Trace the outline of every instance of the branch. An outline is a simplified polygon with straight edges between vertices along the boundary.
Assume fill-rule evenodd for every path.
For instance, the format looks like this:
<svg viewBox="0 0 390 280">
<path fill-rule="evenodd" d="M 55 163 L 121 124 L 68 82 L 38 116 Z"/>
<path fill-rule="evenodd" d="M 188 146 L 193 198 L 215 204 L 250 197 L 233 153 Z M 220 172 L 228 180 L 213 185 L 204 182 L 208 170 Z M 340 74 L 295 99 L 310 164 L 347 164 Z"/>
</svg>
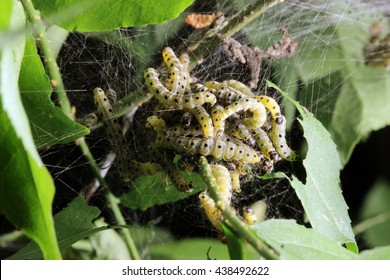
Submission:
<svg viewBox="0 0 390 280">
<path fill-rule="evenodd" d="M 224 218 L 236 233 L 237 235 L 241 237 L 245 240 L 262 256 L 267 259 L 278 259 L 278 257 L 272 249 L 259 238 L 259 237 L 252 233 L 247 225 L 241 221 L 229 207 L 224 207 L 225 205 L 221 196 L 218 190 L 219 189 L 216 180 L 213 175 L 209 164 L 203 155 L 200 159 L 200 173 L 203 179 L 208 186 L 208 190 L 212 198 L 215 202 L 217 207 L 221 212 Z"/>
</svg>

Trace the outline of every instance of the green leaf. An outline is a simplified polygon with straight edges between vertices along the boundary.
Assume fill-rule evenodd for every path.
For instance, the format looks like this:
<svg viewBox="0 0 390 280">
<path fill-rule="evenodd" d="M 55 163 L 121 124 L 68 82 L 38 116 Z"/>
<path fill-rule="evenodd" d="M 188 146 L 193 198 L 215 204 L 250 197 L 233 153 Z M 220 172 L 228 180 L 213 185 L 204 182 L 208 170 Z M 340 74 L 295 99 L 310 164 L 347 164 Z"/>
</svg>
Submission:
<svg viewBox="0 0 390 280">
<path fill-rule="evenodd" d="M 23 104 L 30 122 L 31 127 L 35 144 L 39 148 L 45 146 L 57 144 L 65 144 L 75 140 L 89 133 L 87 128 L 68 118 L 61 109 L 55 106 L 50 99 L 50 95 L 52 90 L 49 79 L 46 75 L 42 62 L 37 53 L 34 41 L 32 38 L 26 41 L 25 51 L 20 72 L 19 83 Z"/>
<path fill-rule="evenodd" d="M 256 230 L 259 236 L 275 249 L 280 254 L 280 258 L 283 259 L 310 260 L 353 259 L 356 255 L 349 251 L 332 240 L 329 239 L 312 229 L 305 228 L 304 226 L 296 224 L 295 220 L 269 220 L 255 225 L 251 228 Z"/>
<path fill-rule="evenodd" d="M 390 260 L 390 246 L 382 246 L 384 247 L 379 247 L 369 250 L 362 251 L 357 257 L 357 259 L 364 260 Z"/>
<path fill-rule="evenodd" d="M 168 242 L 160 245 L 152 246 L 150 249 L 151 258 L 161 260 L 165 259 L 176 260 L 205 260 L 210 259 L 225 260 L 229 260 L 229 255 L 226 246 L 219 241 L 211 239 L 199 238 L 195 238 L 191 239 L 188 239 L 177 241 Z"/>
<path fill-rule="evenodd" d="M 80 240 L 93 234 L 109 228 L 105 226 L 97 228 L 92 222 L 100 213 L 99 208 L 88 206 L 85 202 L 82 197 L 77 197 L 63 210 L 54 216 L 55 228 L 57 233 L 58 243 L 61 251 L 69 247 L 73 244 Z M 10 257 L 8 259 L 41 259 L 42 256 L 35 243 L 31 242 L 26 246 Z"/>
<path fill-rule="evenodd" d="M 117 29 L 120 27 L 143 26 L 150 24 L 160 24 L 175 18 L 191 4 L 193 0 L 184 0 L 180 1 L 172 0 L 162 0 L 158 1 L 148 0 L 143 0 L 142 2 L 121 0 L 86 0 L 82 1 L 74 0 L 58 0 L 54 1 L 44 0 L 33 0 L 35 7 L 39 10 L 47 17 L 50 22 L 70 31 L 76 30 L 81 31 L 100 31 Z"/>
<path fill-rule="evenodd" d="M 1 7 L 2 5 L 2 9 L 0 11 L 0 30 L 5 30 L 9 27 L 11 15 L 13 4 L 14 1 L 12 0 L 2 0 Z"/>
<path fill-rule="evenodd" d="M 131 190 L 120 197 L 121 204 L 132 209 L 136 209 L 145 210 L 156 205 L 166 204 L 165 203 L 178 201 L 196 193 L 206 189 L 206 185 L 198 175 L 194 173 L 183 172 L 182 174 L 187 181 L 192 183 L 196 186 L 193 191 L 188 193 L 180 192 L 174 187 L 172 183 L 166 184 L 163 179 L 163 174 L 159 173 L 153 176 L 141 176 L 136 179 Z"/>
<path fill-rule="evenodd" d="M 390 228 L 390 183 L 382 179 L 377 181 L 369 192 L 365 197 L 360 215 L 361 223 L 357 225 L 354 229 L 360 233 L 363 231 L 363 236 L 366 242 L 372 247 L 379 246 L 390 245 L 390 234 L 389 236 Z"/>
<path fill-rule="evenodd" d="M 227 243 L 229 254 L 231 260 L 241 260 L 245 259 L 244 245 L 244 241 L 236 236 L 233 231 L 229 228 L 229 226 L 223 223 L 222 224 L 222 230 L 227 239 Z"/>
<path fill-rule="evenodd" d="M 19 75 L 21 59 L 23 55 L 25 40 L 21 36 L 1 48 L 0 53 L 0 121 L 1 125 L 0 138 L 0 211 L 18 228 L 22 229 L 27 235 L 38 243 L 45 259 L 62 259 L 58 248 L 55 234 L 51 208 L 54 195 L 54 186 L 51 176 L 42 162 L 35 148 L 26 114 L 23 108 L 19 93 L 17 80 Z M 25 18 L 20 1 L 14 1 L 11 17 L 10 30 L 17 30 L 24 27 Z"/>
<path fill-rule="evenodd" d="M 303 162 L 307 175 L 305 184 L 294 176 L 290 181 L 298 196 L 301 201 L 312 226 L 316 231 L 325 236 L 340 243 L 354 242 L 354 235 L 352 231 L 350 219 L 347 212 L 348 208 L 344 199 L 339 184 L 340 166 L 340 160 L 335 145 L 331 139 L 330 135 L 319 121 L 309 112 L 297 102 L 289 98 L 287 94 L 283 92 L 273 84 L 269 83 L 268 85 L 278 90 L 287 98 L 295 104 L 302 117 L 299 121 L 304 131 L 304 136 L 308 145 L 308 150 L 306 158 Z"/>
</svg>

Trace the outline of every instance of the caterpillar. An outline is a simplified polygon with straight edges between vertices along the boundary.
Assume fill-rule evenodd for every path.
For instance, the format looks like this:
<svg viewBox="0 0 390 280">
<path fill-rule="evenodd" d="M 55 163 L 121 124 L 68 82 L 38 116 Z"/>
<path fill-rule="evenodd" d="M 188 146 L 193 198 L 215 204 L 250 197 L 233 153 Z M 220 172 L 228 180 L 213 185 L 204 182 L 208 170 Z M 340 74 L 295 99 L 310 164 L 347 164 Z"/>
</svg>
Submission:
<svg viewBox="0 0 390 280">
<path fill-rule="evenodd" d="M 249 128 L 261 127 L 264 123 L 266 119 L 266 114 L 264 106 L 259 102 L 255 99 L 249 98 L 244 98 L 246 99 L 239 100 L 228 106 L 222 111 L 219 106 L 212 109 L 212 117 L 217 134 L 218 133 L 222 133 L 225 129 L 225 121 L 227 118 L 240 111 L 251 111 L 254 115 L 250 118 L 243 119 L 243 124 Z"/>
<path fill-rule="evenodd" d="M 186 70 L 182 63 L 181 62 L 177 57 L 171 48 L 168 47 L 164 49 L 162 53 L 164 61 L 170 70 L 170 76 L 169 83 L 171 83 L 176 84 L 177 86 L 173 92 L 177 93 L 182 94 L 185 92 L 185 88 L 187 84 L 187 77 Z M 173 79 L 174 80 L 176 81 L 173 83 Z M 168 89 L 171 89 L 168 87 L 167 85 Z"/>
<path fill-rule="evenodd" d="M 232 187 L 233 191 L 237 193 L 241 192 L 240 182 L 239 178 L 240 174 L 240 171 L 236 169 L 231 171 L 230 170 L 230 174 L 232 181 Z"/>
<path fill-rule="evenodd" d="M 91 113 L 87 115 L 84 119 L 84 125 L 89 129 L 90 129 L 97 124 L 98 118 L 98 117 L 95 113 Z"/>
<path fill-rule="evenodd" d="M 274 146 L 266 132 L 261 128 L 257 128 L 252 131 L 252 132 L 258 147 L 259 147 L 261 151 L 266 157 L 270 159 L 274 162 L 276 162 L 280 160 L 280 158 Z"/>
<path fill-rule="evenodd" d="M 286 121 L 285 117 L 281 115 L 276 118 L 272 120 L 272 128 L 270 133 L 271 139 L 273 143 L 276 150 L 280 156 L 282 158 L 291 161 L 295 159 L 295 153 L 288 147 L 285 136 L 286 130 Z"/>
<path fill-rule="evenodd" d="M 272 118 L 275 119 L 279 116 L 281 116 L 281 111 L 279 106 L 277 102 L 272 98 L 264 95 L 262 95 L 254 97 L 263 104 L 271 114 Z"/>
<path fill-rule="evenodd" d="M 173 150 L 179 153 L 188 153 L 192 155 L 200 154 L 206 156 L 210 155 L 219 160 L 221 159 L 226 160 L 235 160 L 244 163 L 252 164 L 257 163 L 264 164 L 263 158 L 253 149 L 238 140 L 234 141 L 230 137 L 223 136 L 221 140 L 213 139 L 206 139 L 186 137 L 167 137 L 164 135 L 158 135 L 155 143 L 157 148 L 161 148 Z"/>
<path fill-rule="evenodd" d="M 177 109 L 185 109 L 192 108 L 203 105 L 205 103 L 209 103 L 213 106 L 216 102 L 216 99 L 214 95 L 208 92 L 200 92 L 186 95 L 173 93 L 163 86 L 158 78 L 158 73 L 153 68 L 149 68 L 144 72 L 144 77 L 148 88 L 161 103 L 165 104 L 166 107 L 173 107 Z"/>
<path fill-rule="evenodd" d="M 185 178 L 182 176 L 181 172 L 173 161 L 174 155 L 173 153 L 163 153 L 154 147 L 151 147 L 152 156 L 158 164 L 145 164 L 146 167 L 152 168 L 158 172 L 158 166 L 163 167 L 166 173 L 177 190 L 184 192 L 191 192 L 194 186 L 192 182 L 187 182 Z"/>
<path fill-rule="evenodd" d="M 191 126 L 187 127 L 180 124 L 176 125 L 175 125 L 166 129 L 165 132 L 166 135 L 171 137 L 184 136 L 196 137 L 205 135 L 203 134 L 203 130 L 202 129 L 199 125 L 195 126 Z"/>
<path fill-rule="evenodd" d="M 205 138 L 209 139 L 213 137 L 214 135 L 214 128 L 212 120 L 210 116 L 204 107 L 200 106 L 197 106 L 197 107 L 190 109 L 187 110 L 194 115 L 201 127 L 202 127 Z"/>
<path fill-rule="evenodd" d="M 166 160 L 166 167 L 167 173 L 173 184 L 176 188 L 178 190 L 182 192 L 190 192 L 193 190 L 194 186 L 192 182 L 187 182 L 185 178 L 182 175 L 180 171 L 175 164 L 171 161 Z"/>
<path fill-rule="evenodd" d="M 217 208 L 214 201 L 206 192 L 207 191 L 204 191 L 199 194 L 199 199 L 202 207 L 207 217 L 211 223 L 216 229 L 220 231 L 221 229 L 221 223 L 223 219 L 221 213 Z"/>
<path fill-rule="evenodd" d="M 213 88 L 206 87 L 205 85 L 201 84 L 198 83 L 193 86 L 193 90 L 196 92 L 209 92 L 213 94 L 215 94 L 216 90 Z"/>
<path fill-rule="evenodd" d="M 94 88 L 94 98 L 98 111 L 106 129 L 108 135 L 110 139 L 115 152 L 117 156 L 118 170 L 121 176 L 121 180 L 127 184 L 130 180 L 130 175 L 132 168 L 130 164 L 129 160 L 127 160 L 128 153 L 128 149 L 127 142 L 124 136 L 121 128 L 118 122 L 117 118 L 114 117 L 111 105 L 108 99 L 103 90 L 99 88 Z"/>
<path fill-rule="evenodd" d="M 176 67 L 171 67 L 169 70 L 169 75 L 167 80 L 166 81 L 166 88 L 173 93 L 178 93 L 180 89 L 184 88 L 185 87 L 184 84 L 182 84 L 181 85 L 180 76 L 181 75 L 179 69 Z M 185 91 L 181 90 L 181 94 L 182 93 Z"/>
<path fill-rule="evenodd" d="M 228 86 L 237 90 L 248 97 L 254 97 L 254 95 L 250 89 L 244 84 L 236 80 L 227 80 L 226 82 Z"/>
<path fill-rule="evenodd" d="M 159 134 L 163 133 L 164 132 L 166 128 L 166 124 L 164 120 L 161 117 L 153 115 L 153 116 L 148 117 L 146 121 L 146 127 L 151 127 Z"/>
<path fill-rule="evenodd" d="M 239 119 L 236 119 L 228 128 L 227 130 L 228 134 L 229 134 L 237 138 L 245 141 L 248 145 L 253 147 L 256 143 L 256 142 L 250 131 L 245 125 L 241 123 Z"/>
<path fill-rule="evenodd" d="M 243 99 L 247 97 L 243 94 L 239 92 L 232 91 L 228 89 L 219 89 L 215 94 L 217 98 L 218 101 L 223 104 L 230 104 L 232 103 Z"/>
<path fill-rule="evenodd" d="M 185 127 L 189 127 L 191 124 L 193 117 L 193 115 L 189 112 L 184 112 L 182 116 L 181 117 L 180 123 Z"/>
<path fill-rule="evenodd" d="M 242 211 L 242 215 L 246 224 L 251 225 L 255 224 L 256 222 L 256 216 L 253 210 L 254 209 L 252 209 L 248 207 L 243 207 Z"/>
<path fill-rule="evenodd" d="M 232 180 L 229 172 L 227 168 L 221 165 L 217 164 L 218 165 L 211 165 L 211 167 L 212 173 L 216 180 L 218 187 L 219 193 L 223 198 L 223 203 L 228 207 L 229 207 L 232 199 Z"/>
</svg>

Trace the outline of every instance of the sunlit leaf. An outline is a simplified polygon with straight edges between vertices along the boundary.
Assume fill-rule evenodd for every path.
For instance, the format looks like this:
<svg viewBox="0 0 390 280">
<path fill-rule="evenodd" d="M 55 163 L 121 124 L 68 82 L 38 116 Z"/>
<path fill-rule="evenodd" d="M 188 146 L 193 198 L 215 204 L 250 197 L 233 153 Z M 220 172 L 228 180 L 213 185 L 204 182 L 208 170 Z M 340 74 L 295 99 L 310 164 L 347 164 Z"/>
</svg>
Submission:
<svg viewBox="0 0 390 280">
<path fill-rule="evenodd" d="M 305 184 L 294 176 L 291 183 L 303 205 L 303 206 L 313 228 L 321 234 L 337 242 L 342 243 L 354 242 L 354 235 L 352 231 L 350 219 L 348 215 L 348 209 L 339 185 L 340 168 L 341 168 L 339 156 L 335 145 L 331 139 L 330 135 L 319 121 L 309 112 L 295 101 L 291 100 L 296 106 L 301 115 L 300 123 L 304 132 L 304 137 L 307 141 L 308 147 L 307 155 L 303 162 L 307 175 Z M 270 84 L 268 85 L 278 89 L 286 98 L 290 98 L 274 85 Z"/>
<path fill-rule="evenodd" d="M 147 24 L 160 24 L 175 18 L 191 4 L 193 0 L 174 1 L 176 0 L 163 0 L 157 1 L 149 0 L 145 0 L 141 2 L 136 1 L 114 0 L 86 0 L 82 1 L 74 0 L 58 0 L 54 1 L 44 0 L 33 0 L 34 5 L 38 9 L 47 17 L 50 22 L 68 30 L 89 31 L 98 31 L 119 29 L 119 27 L 144 26 Z"/>
</svg>

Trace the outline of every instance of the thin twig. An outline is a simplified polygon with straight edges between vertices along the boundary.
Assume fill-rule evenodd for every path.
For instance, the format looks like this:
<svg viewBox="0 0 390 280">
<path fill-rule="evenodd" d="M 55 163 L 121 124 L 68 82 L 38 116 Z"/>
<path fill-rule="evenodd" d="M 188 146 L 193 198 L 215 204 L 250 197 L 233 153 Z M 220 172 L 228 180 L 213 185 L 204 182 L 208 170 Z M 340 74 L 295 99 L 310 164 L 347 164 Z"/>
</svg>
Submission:
<svg viewBox="0 0 390 280">
<path fill-rule="evenodd" d="M 119 205 L 119 199 L 113 195 L 109 189 L 106 181 L 101 175 L 100 170 L 86 142 L 85 143 L 85 138 L 80 138 L 78 143 L 84 155 L 87 159 L 90 166 L 95 176 L 98 180 L 105 194 L 105 196 L 109 203 L 116 219 L 119 225 L 126 225 L 125 220 L 120 210 Z M 140 257 L 136 247 L 135 243 L 131 236 L 129 229 L 124 227 L 121 231 L 124 237 L 125 242 L 130 254 L 133 257 L 131 258 L 139 261 Z"/>
<path fill-rule="evenodd" d="M 208 186 L 208 190 L 212 198 L 215 202 L 217 207 L 221 212 L 224 218 L 236 233 L 237 235 L 241 237 L 245 240 L 262 256 L 266 259 L 278 259 L 278 258 L 274 251 L 257 236 L 251 232 L 248 226 L 241 221 L 229 207 L 225 207 L 224 200 L 221 196 L 218 190 L 219 190 L 216 180 L 212 173 L 211 167 L 203 155 L 200 159 L 200 172 L 203 179 Z"/>
</svg>

